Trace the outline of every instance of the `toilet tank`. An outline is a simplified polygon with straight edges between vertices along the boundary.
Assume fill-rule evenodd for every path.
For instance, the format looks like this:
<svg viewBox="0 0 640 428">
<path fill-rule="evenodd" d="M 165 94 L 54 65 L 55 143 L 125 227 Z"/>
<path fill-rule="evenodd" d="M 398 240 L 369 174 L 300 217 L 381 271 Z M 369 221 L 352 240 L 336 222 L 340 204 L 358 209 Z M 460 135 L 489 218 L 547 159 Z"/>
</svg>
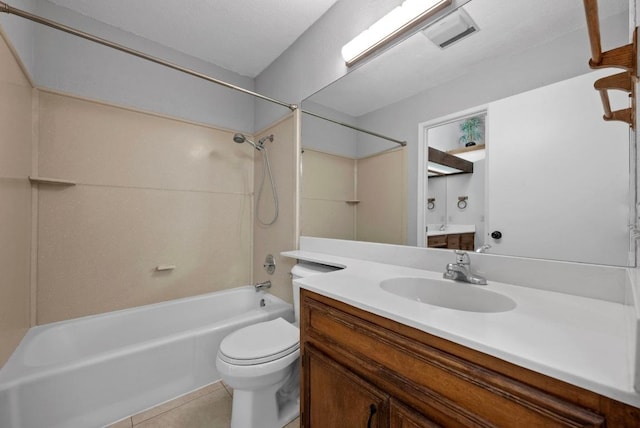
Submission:
<svg viewBox="0 0 640 428">
<path fill-rule="evenodd" d="M 293 293 L 293 301 L 295 316 L 295 324 L 299 325 L 300 298 L 300 287 L 295 281 L 300 278 L 303 278 L 324 273 L 332 272 L 341 269 L 341 268 L 317 263 L 301 261 L 291 269 Z"/>
</svg>

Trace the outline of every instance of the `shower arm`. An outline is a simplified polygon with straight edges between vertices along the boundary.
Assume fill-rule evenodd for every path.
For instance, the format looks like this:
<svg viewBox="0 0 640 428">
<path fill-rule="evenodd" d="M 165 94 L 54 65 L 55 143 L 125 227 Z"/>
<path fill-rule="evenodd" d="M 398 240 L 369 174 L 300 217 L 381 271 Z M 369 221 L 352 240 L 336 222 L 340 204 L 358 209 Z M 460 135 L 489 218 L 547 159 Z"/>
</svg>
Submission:
<svg viewBox="0 0 640 428">
<path fill-rule="evenodd" d="M 295 104 L 291 104 L 257 93 L 232 84 L 198 72 L 147 54 L 107 40 L 62 24 L 10 6 L 6 3 L 0 1 L 0 13 L 12 14 L 37 23 L 71 34 L 102 45 L 172 69 L 219 85 L 237 91 L 286 107 L 293 111 L 299 107 Z"/>
<path fill-rule="evenodd" d="M 260 148 L 263 148 L 266 141 L 273 143 L 274 137 L 274 136 L 272 133 L 271 135 L 265 136 L 260 139 L 257 144 Z"/>
</svg>

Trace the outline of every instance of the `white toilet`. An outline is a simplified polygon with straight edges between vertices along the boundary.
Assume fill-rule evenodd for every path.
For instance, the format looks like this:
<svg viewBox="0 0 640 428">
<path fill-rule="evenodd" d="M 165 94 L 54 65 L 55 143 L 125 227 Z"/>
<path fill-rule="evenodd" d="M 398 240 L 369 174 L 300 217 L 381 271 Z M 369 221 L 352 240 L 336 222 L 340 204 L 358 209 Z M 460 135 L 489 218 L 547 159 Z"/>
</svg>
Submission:
<svg viewBox="0 0 640 428">
<path fill-rule="evenodd" d="M 281 318 L 256 324 L 239 329 L 225 337 L 222 341 L 216 359 L 216 366 L 223 381 L 233 389 L 233 398 L 231 428 L 281 428 L 299 415 L 299 287 L 293 282 L 293 294 L 295 317 L 295 325 Z M 299 263 L 291 271 L 293 280 L 339 269 L 328 266 L 310 263 Z"/>
</svg>

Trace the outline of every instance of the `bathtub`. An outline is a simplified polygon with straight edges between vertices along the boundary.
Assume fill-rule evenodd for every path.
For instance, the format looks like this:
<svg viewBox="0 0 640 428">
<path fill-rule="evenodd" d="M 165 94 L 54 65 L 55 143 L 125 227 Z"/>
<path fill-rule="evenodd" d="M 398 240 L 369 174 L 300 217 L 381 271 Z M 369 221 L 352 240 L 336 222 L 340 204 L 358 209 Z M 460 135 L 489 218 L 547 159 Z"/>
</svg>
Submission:
<svg viewBox="0 0 640 428">
<path fill-rule="evenodd" d="M 250 324 L 279 317 L 293 321 L 293 309 L 291 305 L 270 294 L 256 293 L 252 285 L 224 291 L 44 325 L 30 329 L 10 359 L 0 371 L 0 428 L 50 428 L 97 427 L 104 426 L 219 380 L 219 375 L 215 367 L 216 354 L 221 340 L 231 331 Z"/>
</svg>

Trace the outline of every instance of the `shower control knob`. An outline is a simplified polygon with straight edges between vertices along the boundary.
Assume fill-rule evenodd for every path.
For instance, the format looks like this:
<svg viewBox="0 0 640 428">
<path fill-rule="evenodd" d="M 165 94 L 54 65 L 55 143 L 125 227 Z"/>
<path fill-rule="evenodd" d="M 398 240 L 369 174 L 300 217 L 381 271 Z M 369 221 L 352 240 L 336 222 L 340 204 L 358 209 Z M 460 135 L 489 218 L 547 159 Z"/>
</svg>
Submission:
<svg viewBox="0 0 640 428">
<path fill-rule="evenodd" d="M 490 233 L 491 238 L 492 238 L 497 240 L 502 238 L 502 233 L 499 231 L 494 231 Z"/>
<path fill-rule="evenodd" d="M 265 259 L 263 266 L 265 270 L 269 275 L 273 275 L 276 269 L 276 265 L 274 257 L 272 254 L 268 254 Z"/>
</svg>

